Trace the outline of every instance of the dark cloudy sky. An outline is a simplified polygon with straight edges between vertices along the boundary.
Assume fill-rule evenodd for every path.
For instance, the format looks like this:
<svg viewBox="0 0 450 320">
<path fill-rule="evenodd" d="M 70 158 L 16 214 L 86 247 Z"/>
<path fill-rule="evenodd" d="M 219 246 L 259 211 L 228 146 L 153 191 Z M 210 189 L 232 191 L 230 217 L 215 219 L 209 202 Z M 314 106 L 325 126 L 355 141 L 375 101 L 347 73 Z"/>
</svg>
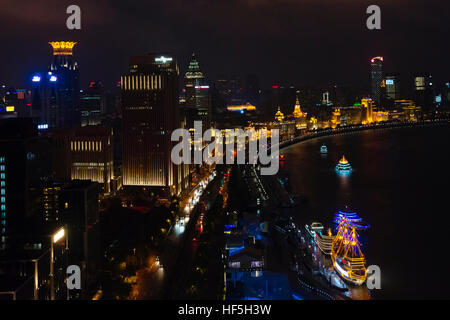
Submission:
<svg viewBox="0 0 450 320">
<path fill-rule="evenodd" d="M 174 52 L 178 56 L 181 69 L 185 69 L 190 52 L 198 52 L 201 65 L 209 78 L 216 79 L 222 74 L 258 74 L 265 85 L 277 81 L 300 84 L 359 83 L 367 79 L 368 61 L 371 56 L 384 55 L 386 71 L 409 73 L 416 71 L 430 71 L 440 79 L 450 79 L 450 32 L 450 0 L 291 0 L 141 0 L 0 0 L 0 82 L 24 86 L 34 70 L 46 69 L 51 57 L 51 49 L 47 41 L 62 40 L 78 41 L 75 52 L 82 74 L 83 85 L 92 80 L 101 80 L 110 85 L 127 69 L 128 56 L 150 52 Z M 65 28 L 66 9 L 69 4 L 78 4 L 82 11 L 82 31 L 70 31 Z M 371 4 L 378 4 L 382 10 L 382 31 L 371 31 L 366 28 L 366 7 Z"/>
</svg>

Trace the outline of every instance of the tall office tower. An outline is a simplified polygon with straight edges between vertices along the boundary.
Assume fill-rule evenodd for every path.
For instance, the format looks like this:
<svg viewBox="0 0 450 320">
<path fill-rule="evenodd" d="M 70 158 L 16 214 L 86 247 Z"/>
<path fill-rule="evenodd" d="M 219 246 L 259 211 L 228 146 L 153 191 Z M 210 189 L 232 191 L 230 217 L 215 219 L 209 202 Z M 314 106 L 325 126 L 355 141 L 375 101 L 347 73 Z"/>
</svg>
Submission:
<svg viewBox="0 0 450 320">
<path fill-rule="evenodd" d="M 423 111 L 424 116 L 428 117 L 432 117 L 434 109 L 435 101 L 433 86 L 432 78 L 431 74 L 427 73 L 419 73 L 414 75 L 414 97 L 416 104 L 416 106 L 421 107 L 422 113 Z"/>
<path fill-rule="evenodd" d="M 60 129 L 53 132 L 52 139 L 55 177 L 58 181 L 63 182 L 74 180 L 90 180 L 100 184 L 103 192 L 107 193 L 111 192 L 111 183 L 113 179 L 114 171 L 113 157 L 112 128 L 101 126 L 86 126 L 72 129 Z"/>
<path fill-rule="evenodd" d="M 400 78 L 398 74 L 386 74 L 385 78 L 386 98 L 391 101 L 397 100 L 400 99 Z"/>
<path fill-rule="evenodd" d="M 137 56 L 130 59 L 130 73 L 121 77 L 123 157 L 122 167 L 123 177 L 123 186 L 155 187 L 166 194 L 174 194 L 180 192 L 187 182 L 185 178 L 189 172 L 184 165 L 174 165 L 171 160 L 171 151 L 174 144 L 171 140 L 171 135 L 174 130 L 181 127 L 178 102 L 178 93 L 179 69 L 174 57 L 161 55 L 150 54 L 146 56 Z"/>
<path fill-rule="evenodd" d="M 31 116 L 36 123 L 41 126 L 46 126 L 52 128 L 59 127 L 60 123 L 60 119 L 59 115 L 60 111 L 59 105 L 58 88 L 57 83 L 58 77 L 51 72 L 43 72 L 39 73 L 35 73 L 32 78 L 32 93 L 31 112 Z"/>
<path fill-rule="evenodd" d="M 102 82 L 90 82 L 89 87 L 81 92 L 80 93 L 80 102 L 81 122 L 81 126 L 89 126 L 101 125 L 102 117 L 105 113 L 106 109 L 106 96 Z"/>
<path fill-rule="evenodd" d="M 254 105 L 258 107 L 260 106 L 260 95 L 259 80 L 258 76 L 254 75 L 248 75 L 246 78 L 244 97 L 244 101 L 242 102 L 249 102 Z"/>
<path fill-rule="evenodd" d="M 380 105 L 381 101 L 382 93 L 382 87 L 381 89 L 383 78 L 383 57 L 378 56 L 371 59 L 371 71 L 370 69 L 371 77 L 371 94 L 372 98 L 377 105 Z"/>
<path fill-rule="evenodd" d="M 57 111 L 57 119 L 55 124 L 48 124 L 52 127 L 72 127 L 80 125 L 79 92 L 79 71 L 77 62 L 73 58 L 73 49 L 76 43 L 77 42 L 49 42 L 53 49 L 53 59 L 49 68 L 50 81 L 54 81 L 56 85 L 58 110 Z"/>
<path fill-rule="evenodd" d="M 203 128 L 209 128 L 211 124 L 211 99 L 209 89 L 209 85 L 206 84 L 204 75 L 201 70 L 198 62 L 194 53 L 193 53 L 190 60 L 187 71 L 185 74 L 185 106 L 187 121 L 187 128 L 194 128 L 194 121 L 202 121 Z"/>
<path fill-rule="evenodd" d="M 62 222 L 66 225 L 68 241 L 70 247 L 69 258 L 69 265 L 78 265 L 81 269 L 81 290 L 70 290 L 71 299 L 88 299 L 92 296 L 96 289 L 96 281 L 101 259 L 100 248 L 99 211 L 98 205 L 99 201 L 99 188 L 98 184 L 90 181 L 82 180 L 74 180 L 64 186 L 60 192 L 60 210 L 62 217 Z"/>
<path fill-rule="evenodd" d="M 0 249 L 8 246 L 7 237 L 26 233 L 37 225 L 42 220 L 40 216 L 41 210 L 41 191 L 43 183 L 51 178 L 51 169 L 50 144 L 47 138 L 38 136 L 36 127 L 30 118 L 12 118 L 0 120 Z"/>
</svg>

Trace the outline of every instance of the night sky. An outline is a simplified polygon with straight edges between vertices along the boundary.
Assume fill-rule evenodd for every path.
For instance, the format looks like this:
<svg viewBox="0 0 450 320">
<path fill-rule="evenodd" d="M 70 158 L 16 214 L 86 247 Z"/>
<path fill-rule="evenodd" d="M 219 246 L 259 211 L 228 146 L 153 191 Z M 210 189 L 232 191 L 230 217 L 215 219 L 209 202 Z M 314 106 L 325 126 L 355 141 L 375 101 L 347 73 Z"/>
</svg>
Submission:
<svg viewBox="0 0 450 320">
<path fill-rule="evenodd" d="M 202 69 L 210 80 L 218 79 L 223 74 L 257 74 L 265 87 L 275 82 L 283 84 L 357 84 L 367 80 L 369 58 L 378 55 L 385 56 L 385 71 L 407 74 L 428 70 L 439 80 L 450 79 L 450 38 L 450 1 L 424 0 L 188 0 L 67 0 L 1 0 L 0 9 L 0 82 L 22 87 L 26 86 L 33 71 L 46 70 L 51 58 L 51 47 L 46 42 L 61 40 L 78 42 L 74 52 L 80 67 L 83 88 L 90 80 L 101 80 L 109 87 L 126 71 L 129 56 L 151 52 L 174 52 L 178 58 L 181 70 L 185 70 L 191 51 L 197 52 Z M 66 7 L 71 4 L 78 4 L 82 11 L 82 31 L 69 31 L 66 27 Z M 371 31 L 366 28 L 366 7 L 371 4 L 378 4 L 382 11 L 382 30 Z"/>
</svg>

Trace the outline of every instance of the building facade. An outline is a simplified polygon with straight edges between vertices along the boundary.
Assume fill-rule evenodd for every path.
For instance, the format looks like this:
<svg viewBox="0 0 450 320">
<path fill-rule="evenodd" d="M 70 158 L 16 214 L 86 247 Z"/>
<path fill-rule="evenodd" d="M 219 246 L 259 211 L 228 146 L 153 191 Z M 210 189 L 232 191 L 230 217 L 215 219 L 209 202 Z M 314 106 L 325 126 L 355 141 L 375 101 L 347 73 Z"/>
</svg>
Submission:
<svg viewBox="0 0 450 320">
<path fill-rule="evenodd" d="M 169 55 L 150 54 L 146 56 L 138 56 L 130 58 L 130 70 L 128 74 L 121 77 L 122 121 L 123 153 L 122 169 L 124 186 L 154 187 L 167 194 L 179 193 L 188 183 L 185 179 L 189 172 L 184 165 L 174 165 L 171 160 L 171 151 L 174 144 L 171 140 L 171 135 L 173 131 L 181 126 L 178 93 L 179 70 L 175 58 Z"/>
<path fill-rule="evenodd" d="M 70 129 L 62 129 L 54 131 L 52 137 L 53 152 L 54 158 L 55 177 L 57 181 L 66 182 L 73 180 L 89 180 L 100 184 L 104 193 L 109 193 L 114 190 L 110 187 L 114 177 L 113 146 L 113 132 L 110 127 L 102 126 L 87 126 Z"/>
<path fill-rule="evenodd" d="M 372 98 L 374 101 L 376 105 L 380 105 L 382 96 L 382 92 L 383 70 L 383 57 L 378 56 L 371 59 L 370 66 L 371 93 Z"/>
</svg>

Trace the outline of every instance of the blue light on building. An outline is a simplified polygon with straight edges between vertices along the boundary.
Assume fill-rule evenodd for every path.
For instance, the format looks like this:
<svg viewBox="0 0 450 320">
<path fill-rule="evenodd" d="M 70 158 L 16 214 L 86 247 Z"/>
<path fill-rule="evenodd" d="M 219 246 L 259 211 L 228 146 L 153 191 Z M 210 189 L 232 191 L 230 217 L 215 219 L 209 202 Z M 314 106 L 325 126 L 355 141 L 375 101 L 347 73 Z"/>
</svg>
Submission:
<svg viewBox="0 0 450 320">
<path fill-rule="evenodd" d="M 6 231 L 6 179 L 5 175 L 6 169 L 6 164 L 5 157 L 1 156 L 0 156 L 0 248 L 3 249 L 5 248 L 5 243 L 6 239 L 5 235 Z"/>
</svg>

